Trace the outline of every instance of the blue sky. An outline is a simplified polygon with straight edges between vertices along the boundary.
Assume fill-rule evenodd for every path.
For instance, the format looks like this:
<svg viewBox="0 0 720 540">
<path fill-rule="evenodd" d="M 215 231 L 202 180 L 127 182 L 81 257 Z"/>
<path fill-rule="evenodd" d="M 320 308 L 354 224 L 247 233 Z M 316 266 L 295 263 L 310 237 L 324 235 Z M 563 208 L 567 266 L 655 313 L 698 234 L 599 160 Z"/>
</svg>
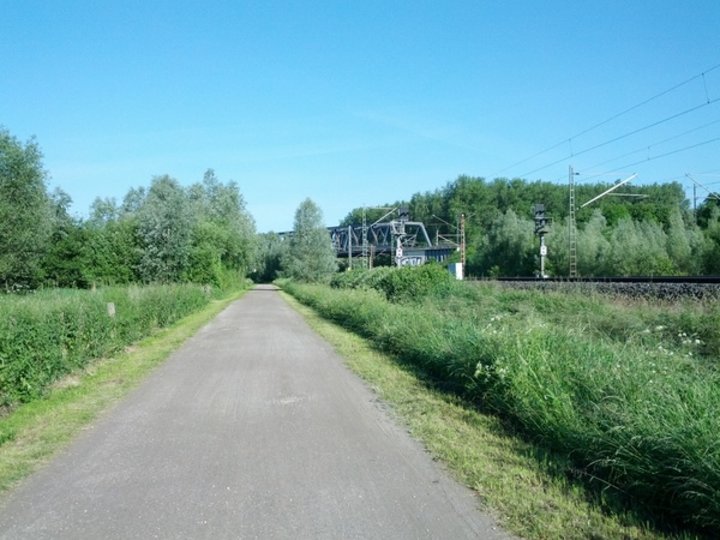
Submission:
<svg viewBox="0 0 720 540">
<path fill-rule="evenodd" d="M 611 181 L 638 172 L 638 182 L 680 180 L 690 187 L 686 172 L 705 184 L 720 186 L 720 139 L 720 82 L 720 24 L 720 1 L 479 1 L 245 2 L 0 0 L 0 124 L 21 140 L 35 136 L 44 153 L 51 187 L 59 186 L 73 197 L 75 213 L 83 216 L 96 196 L 122 198 L 130 187 L 149 184 L 153 175 L 170 174 L 186 186 L 201 179 L 206 168 L 213 168 L 220 179 L 237 181 L 260 231 L 291 229 L 295 208 L 309 196 L 323 209 L 327 225 L 335 224 L 354 207 L 389 202 L 441 187 L 461 174 L 487 177 L 505 176 L 565 182 L 569 164 L 582 173 L 577 179 Z M 588 133 L 572 136 L 688 79 L 688 83 Z M 693 111 L 609 144 L 602 143 L 696 107 Z M 532 159 L 514 164 L 562 141 L 559 146 Z"/>
</svg>

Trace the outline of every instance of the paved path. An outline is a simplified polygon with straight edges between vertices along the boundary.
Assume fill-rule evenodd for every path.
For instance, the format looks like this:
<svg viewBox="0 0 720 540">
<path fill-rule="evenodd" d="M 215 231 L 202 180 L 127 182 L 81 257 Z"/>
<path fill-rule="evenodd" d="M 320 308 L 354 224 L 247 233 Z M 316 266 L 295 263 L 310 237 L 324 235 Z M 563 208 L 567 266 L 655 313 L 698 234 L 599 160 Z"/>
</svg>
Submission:
<svg viewBox="0 0 720 540">
<path fill-rule="evenodd" d="M 64 453 L 0 501 L 0 538 L 22 539 L 237 538 L 506 538 L 477 510 L 474 495 L 452 481 L 407 434 L 390 419 L 367 388 L 343 366 L 340 359 L 270 287 L 258 287 L 232 305 L 182 347 L 140 387 L 86 431 Z"/>
</svg>

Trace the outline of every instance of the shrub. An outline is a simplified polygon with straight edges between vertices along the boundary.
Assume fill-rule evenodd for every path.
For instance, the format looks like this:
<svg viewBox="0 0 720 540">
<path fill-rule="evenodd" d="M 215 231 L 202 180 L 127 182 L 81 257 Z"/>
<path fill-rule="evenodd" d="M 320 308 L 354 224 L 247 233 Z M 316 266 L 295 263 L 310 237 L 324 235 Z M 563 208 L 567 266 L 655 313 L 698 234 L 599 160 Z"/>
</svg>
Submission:
<svg viewBox="0 0 720 540">
<path fill-rule="evenodd" d="M 10 406 L 37 398 L 43 394 L 49 385 L 59 377 L 85 365 L 91 360 L 114 351 L 147 335 L 155 329 L 166 326 L 207 304 L 211 293 L 209 289 L 194 284 L 100 289 L 96 291 L 59 290 L 43 291 L 27 296 L 0 296 L 0 406 Z M 107 305 L 111 301 L 115 306 L 115 317 L 109 316 Z"/>
<path fill-rule="evenodd" d="M 361 269 L 348 271 L 334 276 L 330 283 L 332 287 L 340 289 L 375 289 L 384 294 L 386 298 L 394 302 L 415 301 L 431 296 L 440 296 L 448 293 L 453 286 L 455 281 L 445 268 L 437 264 L 428 264 L 418 267 L 379 267 L 371 270 Z"/>
</svg>

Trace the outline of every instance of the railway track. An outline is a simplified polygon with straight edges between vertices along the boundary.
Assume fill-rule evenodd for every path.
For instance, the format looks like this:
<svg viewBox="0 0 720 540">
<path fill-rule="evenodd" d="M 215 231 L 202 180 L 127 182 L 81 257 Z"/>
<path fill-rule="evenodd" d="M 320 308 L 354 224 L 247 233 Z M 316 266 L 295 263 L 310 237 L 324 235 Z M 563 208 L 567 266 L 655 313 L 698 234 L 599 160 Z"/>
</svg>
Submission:
<svg viewBox="0 0 720 540">
<path fill-rule="evenodd" d="M 515 288 L 555 291 L 572 291 L 593 292 L 628 297 L 673 300 L 686 298 L 720 300 L 720 276 L 636 276 L 628 277 L 561 278 L 506 277 L 493 280 L 503 286 Z"/>
<path fill-rule="evenodd" d="M 634 276 L 630 277 L 580 277 L 576 278 L 558 277 L 538 278 L 540 277 L 498 277 L 496 281 L 519 282 L 527 281 L 532 282 L 575 283 L 656 283 L 697 284 L 716 284 L 720 285 L 720 276 Z"/>
</svg>

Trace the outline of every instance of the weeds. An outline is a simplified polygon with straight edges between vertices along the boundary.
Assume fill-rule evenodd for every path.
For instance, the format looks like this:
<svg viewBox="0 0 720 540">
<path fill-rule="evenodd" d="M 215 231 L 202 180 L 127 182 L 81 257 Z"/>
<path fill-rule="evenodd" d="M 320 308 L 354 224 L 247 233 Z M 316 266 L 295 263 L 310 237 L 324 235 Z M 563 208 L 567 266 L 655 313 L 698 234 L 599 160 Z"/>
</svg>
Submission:
<svg viewBox="0 0 720 540">
<path fill-rule="evenodd" d="M 486 285 L 474 288 L 452 283 L 441 295 L 432 290 L 394 303 L 386 301 L 386 294 L 367 289 L 341 290 L 287 283 L 286 290 L 325 316 L 371 339 L 380 346 L 416 365 L 446 386 L 504 417 L 534 441 L 569 458 L 578 476 L 604 493 L 649 510 L 659 522 L 710 531 L 720 529 L 720 445 L 716 444 L 720 427 L 720 376 L 712 343 L 720 323 L 720 310 L 709 304 L 688 303 L 671 305 L 617 304 L 598 295 L 585 296 L 502 290 Z"/>
<path fill-rule="evenodd" d="M 115 351 L 147 335 L 155 328 L 162 328 L 209 303 L 212 290 L 190 284 L 140 287 L 99 289 L 95 291 L 67 290 L 41 291 L 29 296 L 0 296 L 0 407 L 6 407 L 36 399 L 59 377 L 86 365 L 88 361 Z M 114 316 L 109 313 L 108 303 L 114 305 Z"/>
</svg>

